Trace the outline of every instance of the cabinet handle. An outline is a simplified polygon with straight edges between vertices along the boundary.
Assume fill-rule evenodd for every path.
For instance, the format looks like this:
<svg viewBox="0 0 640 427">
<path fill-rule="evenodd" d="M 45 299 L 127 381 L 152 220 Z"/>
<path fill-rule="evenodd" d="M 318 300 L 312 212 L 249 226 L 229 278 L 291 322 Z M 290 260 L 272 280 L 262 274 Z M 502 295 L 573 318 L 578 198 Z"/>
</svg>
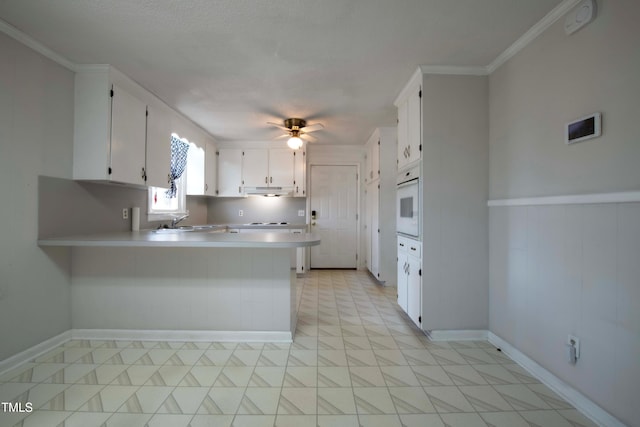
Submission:
<svg viewBox="0 0 640 427">
<path fill-rule="evenodd" d="M 409 248 L 413 251 L 416 251 L 416 248 L 415 247 L 411 247 Z"/>
<path fill-rule="evenodd" d="M 141 170 L 141 175 L 142 179 L 146 181 L 147 177 L 146 174 L 145 167 L 142 167 Z"/>
<path fill-rule="evenodd" d="M 296 186 L 296 194 L 299 194 L 299 188 L 300 187 Z"/>
<path fill-rule="evenodd" d="M 270 177 L 270 183 L 274 182 L 273 181 L 272 177 Z"/>
<path fill-rule="evenodd" d="M 399 246 L 404 247 L 405 246 L 404 243 L 400 243 Z"/>
<path fill-rule="evenodd" d="M 205 191 L 208 191 L 208 184 L 205 184 Z"/>
<path fill-rule="evenodd" d="M 241 193 L 241 186 L 237 187 L 239 188 L 239 191 L 237 192 Z"/>
<path fill-rule="evenodd" d="M 268 182 L 268 177 L 265 177 L 265 184 L 269 183 Z"/>
</svg>

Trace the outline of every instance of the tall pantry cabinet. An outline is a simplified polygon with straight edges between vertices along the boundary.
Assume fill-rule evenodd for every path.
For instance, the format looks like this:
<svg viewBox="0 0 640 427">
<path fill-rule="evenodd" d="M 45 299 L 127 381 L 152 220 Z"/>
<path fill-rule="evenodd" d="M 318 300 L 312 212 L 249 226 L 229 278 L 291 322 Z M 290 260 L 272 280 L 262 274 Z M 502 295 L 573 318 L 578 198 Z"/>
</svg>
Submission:
<svg viewBox="0 0 640 427">
<path fill-rule="evenodd" d="M 395 157 L 396 151 L 396 127 L 382 127 L 375 130 L 369 139 L 366 146 L 364 179 L 366 203 L 366 215 L 364 228 L 366 251 L 366 260 L 367 268 L 378 281 L 392 286 L 396 279 L 395 245 L 396 239 L 396 224 L 395 207 L 396 173 Z"/>
</svg>

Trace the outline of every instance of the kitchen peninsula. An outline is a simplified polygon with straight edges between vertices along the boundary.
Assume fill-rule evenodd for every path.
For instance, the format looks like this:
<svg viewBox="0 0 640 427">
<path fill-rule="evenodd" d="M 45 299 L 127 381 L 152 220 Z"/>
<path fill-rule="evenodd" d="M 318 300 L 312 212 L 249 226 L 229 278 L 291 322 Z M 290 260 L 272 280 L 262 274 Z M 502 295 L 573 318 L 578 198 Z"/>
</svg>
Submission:
<svg viewBox="0 0 640 427">
<path fill-rule="evenodd" d="M 321 239 L 310 233 L 297 234 L 269 232 L 228 233 L 213 230 L 177 232 L 149 230 L 39 239 L 38 244 L 46 251 L 61 247 L 71 247 L 71 297 L 73 337 L 89 339 L 126 339 L 272 341 L 291 341 L 295 332 L 296 318 L 295 270 L 291 270 L 291 251 L 299 247 L 319 245 Z"/>
</svg>

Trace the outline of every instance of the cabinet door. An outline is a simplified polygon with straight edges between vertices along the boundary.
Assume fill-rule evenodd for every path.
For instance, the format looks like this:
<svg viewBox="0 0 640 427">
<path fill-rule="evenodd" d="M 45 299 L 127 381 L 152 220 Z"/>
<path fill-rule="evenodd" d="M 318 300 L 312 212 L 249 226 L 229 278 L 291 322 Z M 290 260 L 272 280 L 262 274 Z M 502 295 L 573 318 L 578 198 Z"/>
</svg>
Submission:
<svg viewBox="0 0 640 427">
<path fill-rule="evenodd" d="M 379 184 L 375 183 L 370 185 L 371 189 L 370 193 L 371 199 L 371 222 L 370 235 L 371 247 L 370 268 L 371 272 L 376 278 L 380 279 L 380 273 L 379 269 L 380 255 L 379 226 L 380 228 L 379 219 Z"/>
<path fill-rule="evenodd" d="M 242 156 L 242 184 L 246 187 L 263 187 L 268 186 L 269 171 L 268 170 L 268 149 L 244 149 Z"/>
<path fill-rule="evenodd" d="M 398 105 L 398 116 L 397 139 L 397 165 L 398 169 L 402 169 L 408 162 L 408 139 L 407 126 L 408 102 L 405 100 Z"/>
<path fill-rule="evenodd" d="M 293 185 L 294 177 L 294 151 L 287 148 L 281 149 L 269 149 L 269 186 L 278 187 L 290 187 Z"/>
<path fill-rule="evenodd" d="M 370 174 L 372 179 L 377 179 L 380 175 L 380 138 L 372 144 L 371 153 L 371 170 Z"/>
<path fill-rule="evenodd" d="M 294 153 L 294 189 L 293 193 L 294 197 L 306 197 L 306 155 L 305 151 L 301 150 L 295 150 Z"/>
<path fill-rule="evenodd" d="M 189 145 L 189 149 L 187 155 L 187 165 L 186 169 L 187 187 L 187 195 L 204 195 L 205 175 L 205 147 L 191 142 Z"/>
<path fill-rule="evenodd" d="M 406 313 L 408 309 L 407 303 L 408 305 L 408 278 L 407 273 L 408 269 L 407 254 L 399 252 L 398 254 L 397 269 L 397 286 L 398 302 L 399 306 L 403 309 Z"/>
<path fill-rule="evenodd" d="M 295 265 L 296 273 L 301 274 L 305 273 L 306 255 L 306 247 L 296 247 L 295 250 Z M 301 229 L 292 229 L 291 232 L 293 234 L 304 234 L 305 231 Z"/>
<path fill-rule="evenodd" d="M 234 197 L 238 197 L 242 196 L 242 149 L 220 149 L 218 152 L 218 177 L 217 181 L 218 193 L 219 196 Z"/>
<path fill-rule="evenodd" d="M 207 143 L 205 150 L 205 179 L 204 194 L 207 195 L 212 196 L 216 195 L 217 162 L 216 146 L 211 143 Z"/>
<path fill-rule="evenodd" d="M 146 104 L 115 85 L 113 86 L 111 128 L 110 165 L 111 171 L 110 180 L 118 182 L 144 185 L 146 144 Z"/>
<path fill-rule="evenodd" d="M 170 171 L 171 149 L 171 117 L 169 111 L 158 107 L 148 106 L 146 150 L 146 173 L 147 177 L 146 184 L 150 186 L 167 188 L 168 184 L 168 180 Z"/>
<path fill-rule="evenodd" d="M 411 256 L 407 256 L 408 271 L 407 290 L 407 313 L 411 319 L 416 325 L 421 326 L 420 318 L 421 314 L 421 262 L 419 258 Z"/>
<path fill-rule="evenodd" d="M 407 102 L 407 139 L 408 153 L 407 164 L 420 159 L 421 155 L 421 88 L 417 87 L 410 95 Z"/>
</svg>

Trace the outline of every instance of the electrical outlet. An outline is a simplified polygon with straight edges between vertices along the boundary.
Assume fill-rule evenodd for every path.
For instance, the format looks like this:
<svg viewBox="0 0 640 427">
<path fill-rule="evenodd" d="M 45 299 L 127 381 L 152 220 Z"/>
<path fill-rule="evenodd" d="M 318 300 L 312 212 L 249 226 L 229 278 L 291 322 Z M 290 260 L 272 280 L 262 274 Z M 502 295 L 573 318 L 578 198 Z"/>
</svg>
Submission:
<svg viewBox="0 0 640 427">
<path fill-rule="evenodd" d="M 304 217 L 305 215 L 305 211 L 303 210 L 298 210 L 298 216 L 300 217 Z"/>
<path fill-rule="evenodd" d="M 239 210 L 238 213 L 239 216 L 242 217 L 244 213 L 243 214 L 243 210 Z"/>
<path fill-rule="evenodd" d="M 127 208 L 123 208 L 122 211 L 122 219 L 128 219 L 129 217 L 129 209 Z"/>
<path fill-rule="evenodd" d="M 575 354 L 576 360 L 580 358 L 580 339 L 572 335 L 568 335 L 567 341 L 567 345 L 571 347 L 575 347 Z"/>
</svg>

